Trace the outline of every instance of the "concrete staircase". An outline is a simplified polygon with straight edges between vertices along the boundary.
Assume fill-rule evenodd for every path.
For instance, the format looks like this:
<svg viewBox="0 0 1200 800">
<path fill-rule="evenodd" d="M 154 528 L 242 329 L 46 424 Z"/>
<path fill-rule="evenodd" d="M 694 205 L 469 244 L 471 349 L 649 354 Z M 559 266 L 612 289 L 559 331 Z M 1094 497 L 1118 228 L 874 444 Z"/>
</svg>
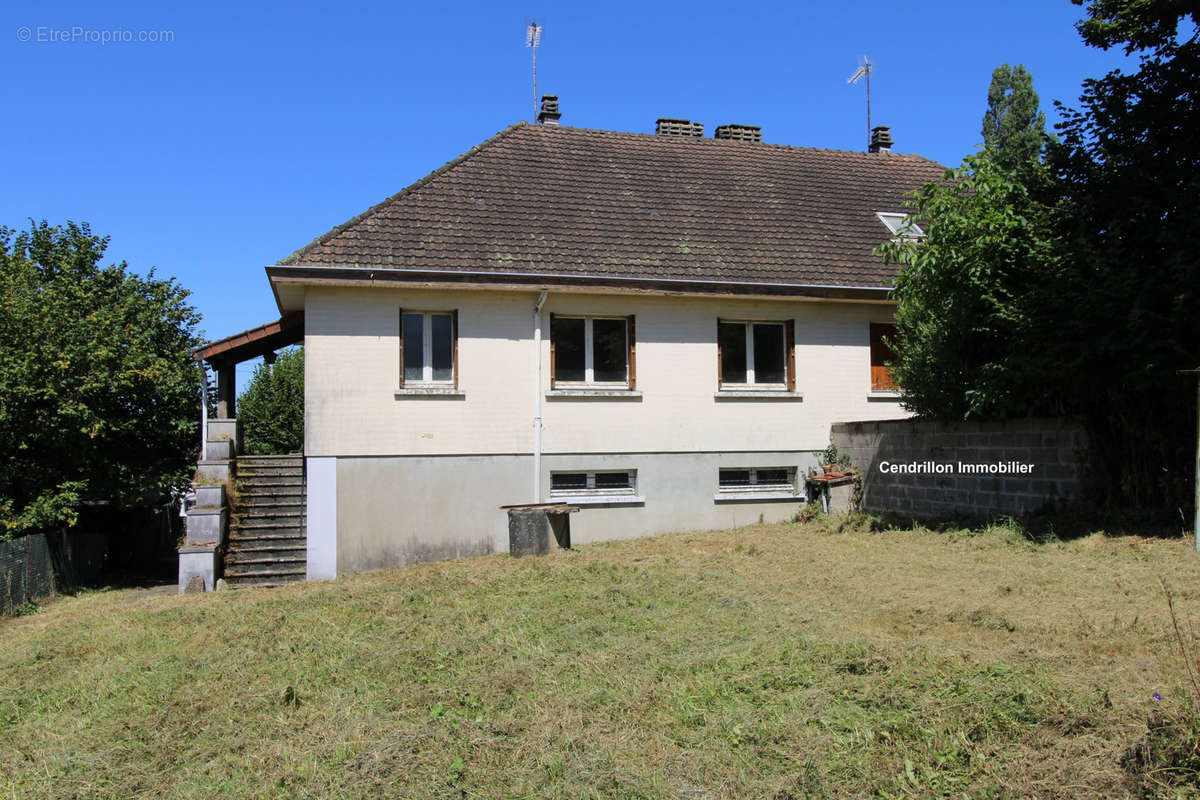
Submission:
<svg viewBox="0 0 1200 800">
<path fill-rule="evenodd" d="M 283 456 L 238 456 L 236 467 L 237 496 L 234 502 L 224 560 L 224 579 L 230 587 L 275 586 L 306 579 L 306 531 L 304 461 L 301 455 Z"/>
</svg>

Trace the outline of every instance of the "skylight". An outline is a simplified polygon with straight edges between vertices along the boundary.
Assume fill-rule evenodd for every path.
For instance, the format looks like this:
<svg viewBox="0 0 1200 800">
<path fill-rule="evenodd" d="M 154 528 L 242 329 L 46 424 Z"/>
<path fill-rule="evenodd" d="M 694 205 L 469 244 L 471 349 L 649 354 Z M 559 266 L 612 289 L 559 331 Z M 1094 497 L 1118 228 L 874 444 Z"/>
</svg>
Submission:
<svg viewBox="0 0 1200 800">
<path fill-rule="evenodd" d="M 912 220 L 910 216 L 902 213 L 886 212 L 877 212 L 877 216 L 894 236 L 904 239 L 917 239 L 925 235 L 923 230 Z"/>
</svg>

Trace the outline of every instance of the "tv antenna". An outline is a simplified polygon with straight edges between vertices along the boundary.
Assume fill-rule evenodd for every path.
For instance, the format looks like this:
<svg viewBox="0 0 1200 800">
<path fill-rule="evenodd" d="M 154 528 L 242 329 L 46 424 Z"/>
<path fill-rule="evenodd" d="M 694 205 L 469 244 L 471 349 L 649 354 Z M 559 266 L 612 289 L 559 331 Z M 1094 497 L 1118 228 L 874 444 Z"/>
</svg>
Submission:
<svg viewBox="0 0 1200 800">
<path fill-rule="evenodd" d="M 526 36 L 526 46 L 531 48 L 532 54 L 534 108 L 533 121 L 536 121 L 538 113 L 538 100 L 536 70 L 536 54 L 540 41 L 542 29 L 535 21 L 531 21 L 527 27 Z"/>
<path fill-rule="evenodd" d="M 870 102 L 870 75 L 873 66 L 868 56 L 864 55 L 862 58 L 862 63 L 848 80 L 848 84 L 857 84 L 858 81 L 865 78 L 866 82 L 867 100 L 866 106 L 867 112 L 867 146 L 870 147 L 871 143 L 871 125 Z"/>
</svg>

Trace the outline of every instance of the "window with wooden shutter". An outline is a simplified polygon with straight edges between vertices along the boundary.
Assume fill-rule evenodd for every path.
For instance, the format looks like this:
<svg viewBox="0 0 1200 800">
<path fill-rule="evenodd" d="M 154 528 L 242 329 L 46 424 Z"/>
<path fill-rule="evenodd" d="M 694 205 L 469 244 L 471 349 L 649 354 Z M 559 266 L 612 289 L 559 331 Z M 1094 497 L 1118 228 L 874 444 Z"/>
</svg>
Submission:
<svg viewBox="0 0 1200 800">
<path fill-rule="evenodd" d="M 870 323 L 870 351 L 871 391 L 892 391 L 897 388 L 887 364 L 895 360 L 896 355 L 890 343 L 896 338 L 896 326 L 892 324 L 880 323 Z"/>
</svg>

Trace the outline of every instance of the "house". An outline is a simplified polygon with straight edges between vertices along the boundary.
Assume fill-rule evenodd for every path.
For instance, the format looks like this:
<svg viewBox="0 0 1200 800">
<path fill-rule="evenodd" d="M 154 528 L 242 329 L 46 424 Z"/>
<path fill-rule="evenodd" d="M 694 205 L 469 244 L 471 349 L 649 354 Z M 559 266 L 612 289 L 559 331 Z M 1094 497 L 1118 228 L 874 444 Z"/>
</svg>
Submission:
<svg viewBox="0 0 1200 800">
<path fill-rule="evenodd" d="M 755 126 L 723 125 L 709 138 L 691 121 L 660 119 L 652 136 L 558 126 L 557 99 L 547 97 L 538 124 L 517 123 L 266 270 L 284 320 L 302 319 L 306 364 L 307 577 L 315 579 L 422 561 L 506 551 L 509 543 L 505 504 L 561 501 L 580 507 L 570 526 L 574 544 L 789 518 L 805 500 L 803 477 L 828 443 L 833 421 L 905 417 L 883 367 L 896 266 L 885 266 L 872 249 L 902 231 L 905 194 L 943 175 L 944 167 L 921 157 L 892 153 L 887 128 L 876 129 L 871 152 L 844 152 L 766 144 Z"/>
</svg>

